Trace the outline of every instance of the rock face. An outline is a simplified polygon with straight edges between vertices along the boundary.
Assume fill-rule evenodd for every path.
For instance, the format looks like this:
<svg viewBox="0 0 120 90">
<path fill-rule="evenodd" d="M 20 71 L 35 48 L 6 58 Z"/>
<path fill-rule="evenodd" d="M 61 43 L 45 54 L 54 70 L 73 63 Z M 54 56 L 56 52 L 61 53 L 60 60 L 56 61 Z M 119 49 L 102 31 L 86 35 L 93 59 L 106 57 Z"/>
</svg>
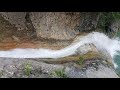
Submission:
<svg viewBox="0 0 120 90">
<path fill-rule="evenodd" d="M 100 14 L 96 13 L 83 13 L 77 12 L 79 13 L 73 12 L 75 13 L 71 12 L 40 12 L 42 13 L 36 12 L 32 12 L 30 18 L 31 16 L 31 20 L 37 32 L 37 36 L 39 37 L 48 38 L 52 38 L 56 39 L 65 40 L 73 39 L 76 35 L 80 33 L 80 31 L 88 31 L 96 27 L 98 16 Z"/>
<path fill-rule="evenodd" d="M 21 30 L 26 29 L 25 22 L 26 22 L 25 18 L 26 14 L 26 12 L 0 12 L 0 13 L 4 19 L 8 21 L 13 25 L 15 25 L 15 28 L 16 26 L 18 30 Z"/>
<path fill-rule="evenodd" d="M 117 34 L 120 29 L 120 20 L 119 19 L 117 20 L 113 20 L 108 23 L 107 24 L 106 28 L 108 36 L 112 38 L 115 37 L 116 37 Z"/>
<path fill-rule="evenodd" d="M 19 37 L 20 38 L 24 38 L 31 39 L 33 36 L 35 39 L 36 35 L 36 32 L 30 20 L 29 15 L 27 12 L 0 12 L 0 14 L 1 20 L 0 18 L 1 22 L 0 25 L 4 27 L 2 28 L 5 28 L 4 32 L 5 30 L 6 34 L 10 35 L 9 36 L 9 38 L 13 36 Z M 10 32 L 14 32 L 12 34 L 8 33 L 7 34 L 8 30 Z M 10 31 L 11 27 L 13 29 L 14 30 Z M 6 29 L 6 26 L 10 26 L 8 27 Z M 5 34 L 3 33 L 2 33 L 3 35 Z"/>
<path fill-rule="evenodd" d="M 3 46 L 7 44 L 8 48 L 11 48 L 11 46 L 16 47 L 16 45 L 18 46 L 28 45 L 32 45 L 32 47 L 36 46 L 36 43 L 40 42 L 39 43 L 39 48 L 45 47 L 43 48 L 59 49 L 63 48 L 71 44 L 71 43 L 78 34 L 83 34 L 84 32 L 88 32 L 94 30 L 92 29 L 96 28 L 97 22 L 99 18 L 99 13 L 97 12 L 57 12 L 0 12 L 0 48 L 1 50 Z M 13 45 L 11 44 L 16 43 Z M 21 44 L 22 42 L 22 45 Z M 24 44 L 25 43 L 27 44 Z"/>
<path fill-rule="evenodd" d="M 32 14 L 31 12 L 31 19 L 34 26 L 37 32 L 37 36 L 40 37 L 47 38 L 62 39 L 62 40 L 65 39 L 72 39 L 70 38 L 75 37 L 76 33 L 77 34 L 79 33 L 74 30 L 78 28 L 77 27 L 81 24 L 81 14 L 79 13 L 73 13 L 57 12 L 40 12 L 42 13 L 37 12 L 33 12 Z"/>
<path fill-rule="evenodd" d="M 12 25 L 17 28 L 17 29 L 20 33 L 20 31 L 27 33 L 31 32 L 30 35 L 35 34 L 33 35 L 39 37 L 37 38 L 43 37 L 41 38 L 46 38 L 50 39 L 51 38 L 53 39 L 68 40 L 72 39 L 78 34 L 82 31 L 88 31 L 93 29 L 96 28 L 97 22 L 99 18 L 99 13 L 95 12 L 93 13 L 89 12 L 85 13 L 87 12 L 0 12 L 0 15 Z M 25 32 L 27 30 L 30 32 Z M 25 35 L 27 35 L 26 33 Z"/>
</svg>

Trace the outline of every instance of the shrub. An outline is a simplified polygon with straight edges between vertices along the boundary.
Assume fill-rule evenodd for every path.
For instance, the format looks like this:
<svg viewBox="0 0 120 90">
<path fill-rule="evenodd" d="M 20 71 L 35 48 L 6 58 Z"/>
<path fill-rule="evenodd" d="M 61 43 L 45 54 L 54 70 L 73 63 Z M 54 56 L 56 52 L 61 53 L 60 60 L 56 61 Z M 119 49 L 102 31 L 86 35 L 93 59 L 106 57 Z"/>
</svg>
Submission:
<svg viewBox="0 0 120 90">
<path fill-rule="evenodd" d="M 106 23 L 119 19 L 120 19 L 120 12 L 101 12 L 101 13 L 97 26 L 99 28 L 105 29 L 105 27 Z"/>
</svg>

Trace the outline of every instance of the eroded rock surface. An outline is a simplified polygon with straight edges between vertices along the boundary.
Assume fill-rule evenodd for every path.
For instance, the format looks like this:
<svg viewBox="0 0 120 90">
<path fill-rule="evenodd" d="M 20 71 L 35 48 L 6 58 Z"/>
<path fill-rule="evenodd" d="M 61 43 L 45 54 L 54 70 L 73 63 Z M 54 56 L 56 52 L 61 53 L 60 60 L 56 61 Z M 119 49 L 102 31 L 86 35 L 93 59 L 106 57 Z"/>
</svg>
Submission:
<svg viewBox="0 0 120 90">
<path fill-rule="evenodd" d="M 78 65 L 75 63 L 59 64 L 48 64 L 38 61 L 36 61 L 32 59 L 12 59 L 4 58 L 0 58 L 0 77 L 3 78 L 66 78 L 66 77 L 61 74 L 59 74 L 61 69 L 61 72 L 67 76 L 67 78 L 115 78 L 119 78 L 119 77 L 115 72 L 114 68 L 107 63 L 106 61 L 100 60 L 95 60 L 87 61 L 84 67 L 82 67 Z M 55 72 L 58 71 L 58 73 Z"/>
</svg>

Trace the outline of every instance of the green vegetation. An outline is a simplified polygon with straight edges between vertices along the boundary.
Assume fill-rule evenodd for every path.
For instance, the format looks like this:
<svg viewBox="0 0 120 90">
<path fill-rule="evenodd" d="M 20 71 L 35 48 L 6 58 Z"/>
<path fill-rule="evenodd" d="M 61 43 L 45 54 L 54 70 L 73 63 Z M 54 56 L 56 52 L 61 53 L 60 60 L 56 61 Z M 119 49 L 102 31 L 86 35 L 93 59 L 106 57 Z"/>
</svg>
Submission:
<svg viewBox="0 0 120 90">
<path fill-rule="evenodd" d="M 89 51 L 91 52 L 88 52 L 85 54 L 79 56 L 79 60 L 75 63 L 79 65 L 84 65 L 84 64 L 86 60 L 90 60 L 100 58 L 98 59 L 102 58 L 100 53 Z"/>
<path fill-rule="evenodd" d="M 25 63 L 24 67 L 24 71 L 25 75 L 29 76 L 32 70 L 31 68 L 32 68 L 30 63 Z"/>
<path fill-rule="evenodd" d="M 4 76 L 3 75 L 4 70 L 1 70 L 0 73 L 0 77 Z"/>
<path fill-rule="evenodd" d="M 79 65 L 83 65 L 84 63 L 84 58 L 81 56 L 80 56 L 78 61 L 76 63 Z"/>
<path fill-rule="evenodd" d="M 101 13 L 98 23 L 97 27 L 100 28 L 105 29 L 105 26 L 107 22 L 113 21 L 119 19 L 120 19 L 120 12 L 101 12 Z"/>
<path fill-rule="evenodd" d="M 69 78 L 65 73 L 64 69 L 61 70 L 60 68 L 59 70 L 55 70 L 52 74 L 54 76 L 56 76 L 60 78 Z"/>
</svg>

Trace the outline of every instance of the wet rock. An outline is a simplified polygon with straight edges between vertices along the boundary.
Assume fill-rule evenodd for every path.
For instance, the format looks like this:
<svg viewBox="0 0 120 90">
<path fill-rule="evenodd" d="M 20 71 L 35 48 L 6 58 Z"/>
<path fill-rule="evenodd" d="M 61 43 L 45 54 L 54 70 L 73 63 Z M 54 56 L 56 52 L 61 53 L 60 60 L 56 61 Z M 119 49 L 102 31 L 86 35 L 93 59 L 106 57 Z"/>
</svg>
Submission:
<svg viewBox="0 0 120 90">
<path fill-rule="evenodd" d="M 78 48 L 77 47 L 76 54 L 79 55 L 86 54 L 88 52 L 94 52 L 99 53 L 99 52 L 93 44 L 86 44 L 82 46 Z"/>
</svg>

